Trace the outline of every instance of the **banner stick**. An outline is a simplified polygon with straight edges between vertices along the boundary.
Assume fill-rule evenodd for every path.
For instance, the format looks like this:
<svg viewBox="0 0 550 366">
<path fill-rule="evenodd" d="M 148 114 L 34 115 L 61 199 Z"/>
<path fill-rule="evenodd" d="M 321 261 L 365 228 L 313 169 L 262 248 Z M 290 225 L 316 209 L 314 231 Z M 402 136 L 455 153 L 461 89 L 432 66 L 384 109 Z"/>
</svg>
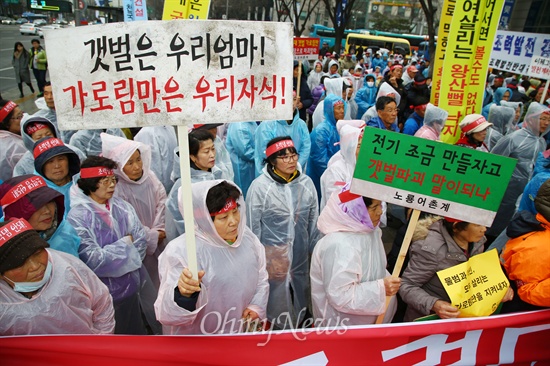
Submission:
<svg viewBox="0 0 550 366">
<path fill-rule="evenodd" d="M 419 216 L 421 212 L 420 210 L 414 209 L 411 216 L 404 239 L 403 240 L 399 254 L 395 265 L 392 274 L 393 277 L 399 277 L 406 255 L 407 254 L 414 231 L 418 222 Z M 384 312 L 377 317 L 376 324 L 381 324 L 384 318 L 384 316 L 391 300 L 392 296 L 386 296 L 386 302 Z"/>
<path fill-rule="evenodd" d="M 187 254 L 187 266 L 193 277 L 196 281 L 198 278 L 198 269 L 196 251 L 195 235 L 194 218 L 191 187 L 189 151 L 188 132 L 189 134 L 188 127 L 179 125 L 178 130 L 179 154 L 181 177 L 181 187 L 178 193 L 178 199 L 180 195 L 183 203 L 183 214 L 185 226 L 185 234 Z"/>
<path fill-rule="evenodd" d="M 542 96 L 541 97 L 540 104 L 544 104 L 544 102 L 546 98 L 549 86 L 549 80 L 547 80 L 545 84 L 545 85 Z"/>
<path fill-rule="evenodd" d="M 301 78 L 302 70 L 302 62 L 300 59 L 298 62 L 298 75 L 297 80 L 296 97 L 299 98 L 300 96 Z"/>
</svg>

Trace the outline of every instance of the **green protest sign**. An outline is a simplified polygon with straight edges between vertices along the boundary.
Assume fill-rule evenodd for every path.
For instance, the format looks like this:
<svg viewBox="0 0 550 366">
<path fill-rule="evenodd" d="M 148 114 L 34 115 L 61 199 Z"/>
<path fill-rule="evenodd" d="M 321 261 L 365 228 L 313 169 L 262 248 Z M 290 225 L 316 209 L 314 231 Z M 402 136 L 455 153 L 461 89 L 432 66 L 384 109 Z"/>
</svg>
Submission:
<svg viewBox="0 0 550 366">
<path fill-rule="evenodd" d="M 517 161 L 513 159 L 475 150 L 370 127 L 366 126 L 351 187 L 351 192 L 402 206 L 487 226 L 491 226 Z"/>
</svg>

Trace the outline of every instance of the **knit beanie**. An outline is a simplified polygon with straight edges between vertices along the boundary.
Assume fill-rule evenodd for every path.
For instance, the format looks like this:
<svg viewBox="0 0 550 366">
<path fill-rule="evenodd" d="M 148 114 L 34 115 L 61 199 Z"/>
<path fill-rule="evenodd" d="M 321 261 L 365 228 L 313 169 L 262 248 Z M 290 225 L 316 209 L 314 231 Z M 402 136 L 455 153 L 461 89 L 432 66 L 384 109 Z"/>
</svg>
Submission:
<svg viewBox="0 0 550 366">
<path fill-rule="evenodd" d="M 65 209 L 64 204 L 64 196 L 59 192 L 47 186 L 45 180 L 40 176 L 29 174 L 10 178 L 0 185 L 0 204 L 4 212 L 6 219 L 17 218 L 21 218 L 28 220 L 38 210 L 48 203 L 54 201 L 57 206 L 57 220 L 59 224 L 62 221 Z"/>
<path fill-rule="evenodd" d="M 538 213 L 542 215 L 546 220 L 550 222 L 550 178 L 543 183 L 539 189 L 536 197 L 534 203 L 536 209 Z"/>
<path fill-rule="evenodd" d="M 25 219 L 18 219 L 0 223 L 0 273 L 4 273 L 9 270 L 19 267 L 33 254 L 40 249 L 49 247 L 49 244 L 39 236 L 39 235 Z"/>
</svg>

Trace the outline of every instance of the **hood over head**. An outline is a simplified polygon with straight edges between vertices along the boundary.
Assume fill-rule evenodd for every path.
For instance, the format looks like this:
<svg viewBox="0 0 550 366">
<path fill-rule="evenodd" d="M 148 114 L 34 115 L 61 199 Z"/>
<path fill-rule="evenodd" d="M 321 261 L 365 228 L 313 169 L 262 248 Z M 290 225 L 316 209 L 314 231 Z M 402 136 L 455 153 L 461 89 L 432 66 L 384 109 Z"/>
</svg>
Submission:
<svg viewBox="0 0 550 366">
<path fill-rule="evenodd" d="M 56 126 L 49 120 L 43 117 L 36 117 L 25 115 L 21 123 L 21 136 L 25 145 L 28 150 L 32 152 L 35 142 L 27 132 L 29 126 L 34 123 L 40 123 L 48 126 L 52 132 L 55 137 L 59 138 L 60 134 Z"/>
<path fill-rule="evenodd" d="M 542 104 L 535 102 L 531 102 L 526 113 L 522 128 L 528 130 L 537 136 L 543 136 L 547 134 L 550 129 L 550 127 L 546 128 L 544 131 L 540 131 L 540 116 L 544 113 L 550 113 L 550 109 Z"/>
<path fill-rule="evenodd" d="M 399 106 L 401 98 L 400 94 L 388 83 L 385 82 L 381 84 L 377 94 L 376 99 L 377 99 L 382 96 L 387 96 L 392 93 L 396 101 L 396 104 Z"/>
<path fill-rule="evenodd" d="M 423 124 L 428 126 L 436 130 L 440 134 L 448 116 L 448 112 L 430 103 L 429 102 L 426 108 Z"/>
<path fill-rule="evenodd" d="M 46 162 L 56 156 L 61 155 L 67 155 L 69 164 L 69 176 L 72 177 L 80 171 L 80 160 L 77 154 L 63 143 L 60 139 L 52 137 L 48 137 L 36 141 L 33 147 L 34 163 L 35 169 L 40 175 L 44 176 L 43 168 Z"/>
<path fill-rule="evenodd" d="M 339 97 L 343 96 L 342 95 L 343 89 L 343 82 L 341 78 L 327 78 L 324 83 L 326 92 L 326 95 L 335 95 Z"/>
<path fill-rule="evenodd" d="M 493 101 L 499 106 L 506 91 L 508 91 L 510 94 L 510 99 L 511 97 L 513 92 L 510 88 L 504 87 L 500 87 L 496 89 L 493 96 Z"/>
<path fill-rule="evenodd" d="M 514 112 L 516 111 L 518 107 L 520 108 L 518 120 L 514 119 L 513 124 L 514 122 L 514 126 L 518 124 L 519 120 L 523 114 L 523 108 L 524 106 L 522 102 L 502 101 L 500 102 L 500 106 L 503 106 L 511 108 L 515 111 Z"/>
<path fill-rule="evenodd" d="M 362 196 L 355 195 L 349 192 L 350 184 L 348 183 L 340 190 L 333 192 L 318 219 L 317 225 L 320 231 L 325 235 L 334 232 L 371 232 L 376 229 L 371 220 L 366 206 Z"/>
<path fill-rule="evenodd" d="M 118 166 L 115 172 L 117 176 L 130 183 L 141 184 L 146 181 L 150 174 L 151 154 L 151 150 L 149 146 L 140 142 L 134 141 L 104 133 L 100 134 L 102 145 L 102 155 L 116 162 Z M 143 176 L 137 181 L 131 180 L 123 170 L 124 167 L 136 150 L 139 150 L 143 164 Z"/>
<path fill-rule="evenodd" d="M 57 222 L 60 223 L 63 219 L 65 210 L 63 194 L 49 187 L 43 178 L 40 176 L 29 174 L 10 178 L 0 185 L 0 203 L 4 212 L 5 219 L 10 219 L 23 218 L 28 221 L 34 213 L 48 203 L 54 201 L 57 207 Z"/>
<path fill-rule="evenodd" d="M 244 199 L 240 188 L 230 181 L 219 179 L 217 180 L 210 180 L 198 182 L 191 185 L 194 218 L 195 222 L 196 236 L 201 238 L 206 242 L 213 246 L 226 248 L 227 247 L 239 247 L 246 229 L 246 208 Z M 233 244 L 229 245 L 217 232 L 207 207 L 206 202 L 206 198 L 209 190 L 224 181 L 238 188 L 241 193 L 237 202 L 239 207 L 240 219 L 237 239 Z M 183 212 L 183 202 L 180 188 L 178 192 L 178 206 L 181 212 Z"/>
<path fill-rule="evenodd" d="M 488 116 L 488 121 L 493 124 L 493 128 L 499 132 L 504 135 L 512 128 L 514 120 L 515 114 L 514 109 L 507 107 L 495 105 L 494 104 L 490 106 L 490 110 Z"/>
<path fill-rule="evenodd" d="M 337 122 L 335 119 L 334 114 L 334 109 L 335 105 L 340 104 L 344 104 L 344 116 L 348 107 L 346 102 L 339 96 L 335 95 L 327 95 L 323 102 L 324 112 L 324 117 L 327 122 L 335 127 Z"/>
<path fill-rule="evenodd" d="M 339 133 L 340 137 L 340 152 L 345 162 L 349 165 L 355 167 L 356 163 L 356 155 L 355 155 L 358 144 L 359 137 L 363 134 L 365 125 L 364 121 L 360 120 L 342 120 L 337 122 L 337 129 Z"/>
</svg>

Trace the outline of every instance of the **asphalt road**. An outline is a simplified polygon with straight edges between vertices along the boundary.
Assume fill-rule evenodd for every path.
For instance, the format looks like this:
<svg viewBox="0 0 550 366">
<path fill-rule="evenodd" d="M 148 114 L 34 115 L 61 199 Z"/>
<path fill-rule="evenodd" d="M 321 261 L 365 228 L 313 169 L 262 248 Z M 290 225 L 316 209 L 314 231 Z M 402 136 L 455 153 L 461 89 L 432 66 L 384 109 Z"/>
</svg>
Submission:
<svg viewBox="0 0 550 366">
<path fill-rule="evenodd" d="M 14 69 L 11 64 L 14 48 L 14 44 L 18 41 L 22 42 L 28 51 L 31 47 L 31 40 L 39 36 L 21 35 L 19 32 L 19 25 L 0 25 L 0 93 L 3 99 L 13 100 L 21 106 L 25 112 L 33 113 L 37 110 L 34 104 L 35 95 L 30 94 L 30 91 L 26 85 L 24 87 L 25 98 L 19 98 L 19 91 L 15 79 Z M 31 79 L 34 89 L 38 90 L 32 71 L 31 72 Z M 44 40 L 41 38 L 41 44 L 44 45 Z"/>
</svg>

